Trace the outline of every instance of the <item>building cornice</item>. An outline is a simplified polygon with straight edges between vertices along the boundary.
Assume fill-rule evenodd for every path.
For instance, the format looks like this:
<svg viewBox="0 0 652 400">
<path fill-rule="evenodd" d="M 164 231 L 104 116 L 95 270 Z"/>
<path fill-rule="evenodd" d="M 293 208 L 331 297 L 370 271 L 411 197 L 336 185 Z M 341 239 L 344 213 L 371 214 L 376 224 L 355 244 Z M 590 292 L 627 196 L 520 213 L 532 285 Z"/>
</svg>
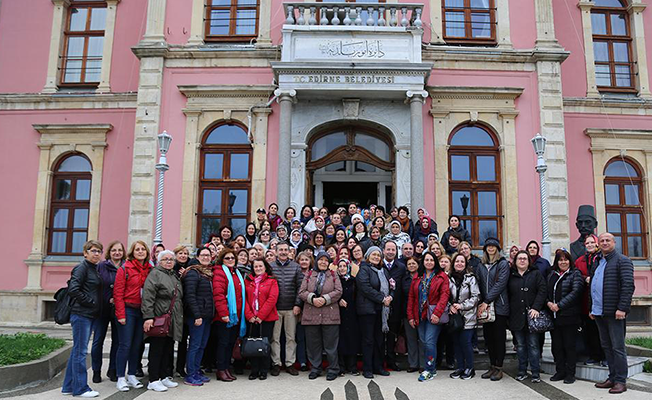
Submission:
<svg viewBox="0 0 652 400">
<path fill-rule="evenodd" d="M 563 99 L 564 113 L 606 114 L 615 115 L 652 115 L 652 100 L 639 97 L 601 97 L 597 98 L 575 97 L 567 97 Z"/>
<path fill-rule="evenodd" d="M 136 104 L 137 94 L 132 92 L 126 93 L 109 93 L 99 94 L 88 92 L 90 93 L 64 93 L 46 94 L 42 93 L 22 94 L 11 93 L 5 94 L 0 94 L 0 111 L 12 110 L 75 109 L 136 109 Z"/>
<path fill-rule="evenodd" d="M 274 91 L 276 87 L 272 85 L 180 85 L 178 87 L 180 92 L 187 98 L 250 98 L 269 97 Z"/>
<path fill-rule="evenodd" d="M 424 61 L 438 62 L 445 61 L 466 61 L 482 63 L 492 62 L 497 63 L 535 63 L 541 61 L 563 62 L 571 53 L 560 47 L 548 48 L 526 49 L 514 49 L 494 47 L 491 48 L 481 47 L 474 48 L 470 47 L 461 47 L 426 44 L 422 46 L 422 56 Z"/>
<path fill-rule="evenodd" d="M 523 88 L 505 87 L 464 87 L 442 86 L 427 86 L 426 89 L 429 93 L 432 99 L 471 99 L 486 100 L 503 99 L 514 100 L 520 96 L 524 90 Z"/>
</svg>

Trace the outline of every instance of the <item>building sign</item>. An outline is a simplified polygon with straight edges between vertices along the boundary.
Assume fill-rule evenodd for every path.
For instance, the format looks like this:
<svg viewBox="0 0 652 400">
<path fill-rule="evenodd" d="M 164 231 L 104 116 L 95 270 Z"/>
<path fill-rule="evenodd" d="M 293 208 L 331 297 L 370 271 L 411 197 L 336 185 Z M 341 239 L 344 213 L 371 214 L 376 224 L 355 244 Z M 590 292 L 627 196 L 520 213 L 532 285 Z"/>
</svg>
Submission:
<svg viewBox="0 0 652 400">
<path fill-rule="evenodd" d="M 385 52 L 383 50 L 383 42 L 380 40 L 372 40 L 365 39 L 361 40 L 329 40 L 319 45 L 320 52 L 329 57 L 346 57 L 364 59 L 381 59 L 385 56 Z"/>
<path fill-rule="evenodd" d="M 308 74 L 304 75 L 293 75 L 291 76 L 294 83 L 315 84 L 335 84 L 358 85 L 372 85 L 393 84 L 395 81 L 395 77 L 390 75 L 377 75 L 373 74 L 365 75 L 315 74 Z"/>
</svg>

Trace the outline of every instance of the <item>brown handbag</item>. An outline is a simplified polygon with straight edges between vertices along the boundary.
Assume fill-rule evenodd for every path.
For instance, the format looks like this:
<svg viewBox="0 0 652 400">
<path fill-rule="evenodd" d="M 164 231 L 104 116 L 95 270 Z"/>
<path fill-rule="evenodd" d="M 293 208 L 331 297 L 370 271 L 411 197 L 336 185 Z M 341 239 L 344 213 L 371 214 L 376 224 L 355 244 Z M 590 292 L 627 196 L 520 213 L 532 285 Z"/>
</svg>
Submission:
<svg viewBox="0 0 652 400">
<path fill-rule="evenodd" d="M 169 333 L 170 329 L 171 321 L 171 314 L 176 300 L 177 294 L 177 287 L 175 286 L 174 294 L 168 312 L 161 316 L 158 316 L 154 318 L 153 326 L 150 329 L 146 334 L 149 337 L 167 337 Z"/>
</svg>

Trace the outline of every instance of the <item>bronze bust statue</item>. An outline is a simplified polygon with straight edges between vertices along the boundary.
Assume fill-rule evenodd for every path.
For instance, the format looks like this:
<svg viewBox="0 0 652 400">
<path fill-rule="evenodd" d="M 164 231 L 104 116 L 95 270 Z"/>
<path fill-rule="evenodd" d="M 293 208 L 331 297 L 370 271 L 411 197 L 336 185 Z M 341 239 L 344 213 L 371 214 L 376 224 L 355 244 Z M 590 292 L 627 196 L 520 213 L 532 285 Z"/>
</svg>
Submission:
<svg viewBox="0 0 652 400">
<path fill-rule="evenodd" d="M 595 217 L 595 208 L 591 205 L 581 205 L 578 209 L 578 213 L 576 219 L 576 226 L 580 234 L 580 237 L 570 245 L 570 253 L 574 261 L 575 260 L 585 254 L 586 250 L 584 244 L 586 237 L 594 232 L 597 227 L 597 220 Z"/>
</svg>

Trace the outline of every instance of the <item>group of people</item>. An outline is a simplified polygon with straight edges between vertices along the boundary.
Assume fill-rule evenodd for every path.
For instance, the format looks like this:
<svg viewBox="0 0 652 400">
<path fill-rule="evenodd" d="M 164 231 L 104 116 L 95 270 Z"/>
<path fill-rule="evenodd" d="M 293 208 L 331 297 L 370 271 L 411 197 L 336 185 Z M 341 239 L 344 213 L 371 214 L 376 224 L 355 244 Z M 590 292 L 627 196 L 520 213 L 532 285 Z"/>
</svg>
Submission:
<svg viewBox="0 0 652 400">
<path fill-rule="evenodd" d="M 424 208 L 417 211 L 418 220 L 411 221 L 407 207 L 393 208 L 387 215 L 381 206 L 361 210 L 354 203 L 330 215 L 328 209 L 304 206 L 299 216 L 289 207 L 281 218 L 274 203 L 236 236 L 230 226 L 224 226 L 191 256 L 191 249 L 181 245 L 169 251 L 160 243 L 150 249 L 142 240 L 130 244 L 128 252 L 120 241 L 111 242 L 106 249 L 97 241 L 88 241 L 83 248 L 84 260 L 72 270 L 68 291 L 74 303 L 71 312 L 73 347 L 61 392 L 87 398 L 99 395 L 88 386 L 85 364 L 87 345 L 93 334 L 92 356 L 93 382 L 101 382 L 103 344 L 110 324 L 112 335 L 108 375 L 120 391 L 143 387 L 141 361 L 148 341 L 148 389 L 161 393 L 179 385 L 173 378 L 175 370 L 187 385 L 201 386 L 211 379 L 206 375 L 215 369 L 215 379 L 232 383 L 249 363 L 251 380 L 280 375 L 282 369 L 294 376 L 309 370 L 308 378 L 333 380 L 345 374 L 360 375 L 358 357 L 361 353 L 362 376 L 369 379 L 400 370 L 396 355 L 407 353 L 407 372 L 419 372 L 418 381 L 427 381 L 436 377 L 438 365 L 451 369 L 450 378 L 468 380 L 475 376 L 474 353 L 477 349 L 477 329 L 481 326 L 491 366 L 482 379 L 502 380 L 508 328 L 514 337 L 518 359 L 518 380 L 526 380 L 529 365 L 532 382 L 539 382 L 544 334 L 531 332 L 529 325 L 544 314 L 554 321 L 551 343 L 557 371 L 550 380 L 571 384 L 575 381 L 576 341 L 580 327 L 586 334 L 586 347 L 592 363 L 606 360 L 610 370 L 609 380 L 596 385 L 616 394 L 626 390 L 627 363 L 624 348 L 624 326 L 634 289 L 632 261 L 616 251 L 614 237 L 608 233 L 586 237 L 586 254 L 575 261 L 565 249 L 556 250 L 553 265 L 539 255 L 539 244 L 532 240 L 523 250 L 514 245 L 504 257 L 499 239 L 485 238 L 480 258 L 473 253 L 471 237 L 458 216 L 450 216 L 448 229 L 439 237 L 437 226 Z M 262 356 L 241 357 L 239 344 L 242 338 L 266 338 L 270 345 Z M 600 343 L 596 343 L 590 332 L 599 332 Z"/>
</svg>

